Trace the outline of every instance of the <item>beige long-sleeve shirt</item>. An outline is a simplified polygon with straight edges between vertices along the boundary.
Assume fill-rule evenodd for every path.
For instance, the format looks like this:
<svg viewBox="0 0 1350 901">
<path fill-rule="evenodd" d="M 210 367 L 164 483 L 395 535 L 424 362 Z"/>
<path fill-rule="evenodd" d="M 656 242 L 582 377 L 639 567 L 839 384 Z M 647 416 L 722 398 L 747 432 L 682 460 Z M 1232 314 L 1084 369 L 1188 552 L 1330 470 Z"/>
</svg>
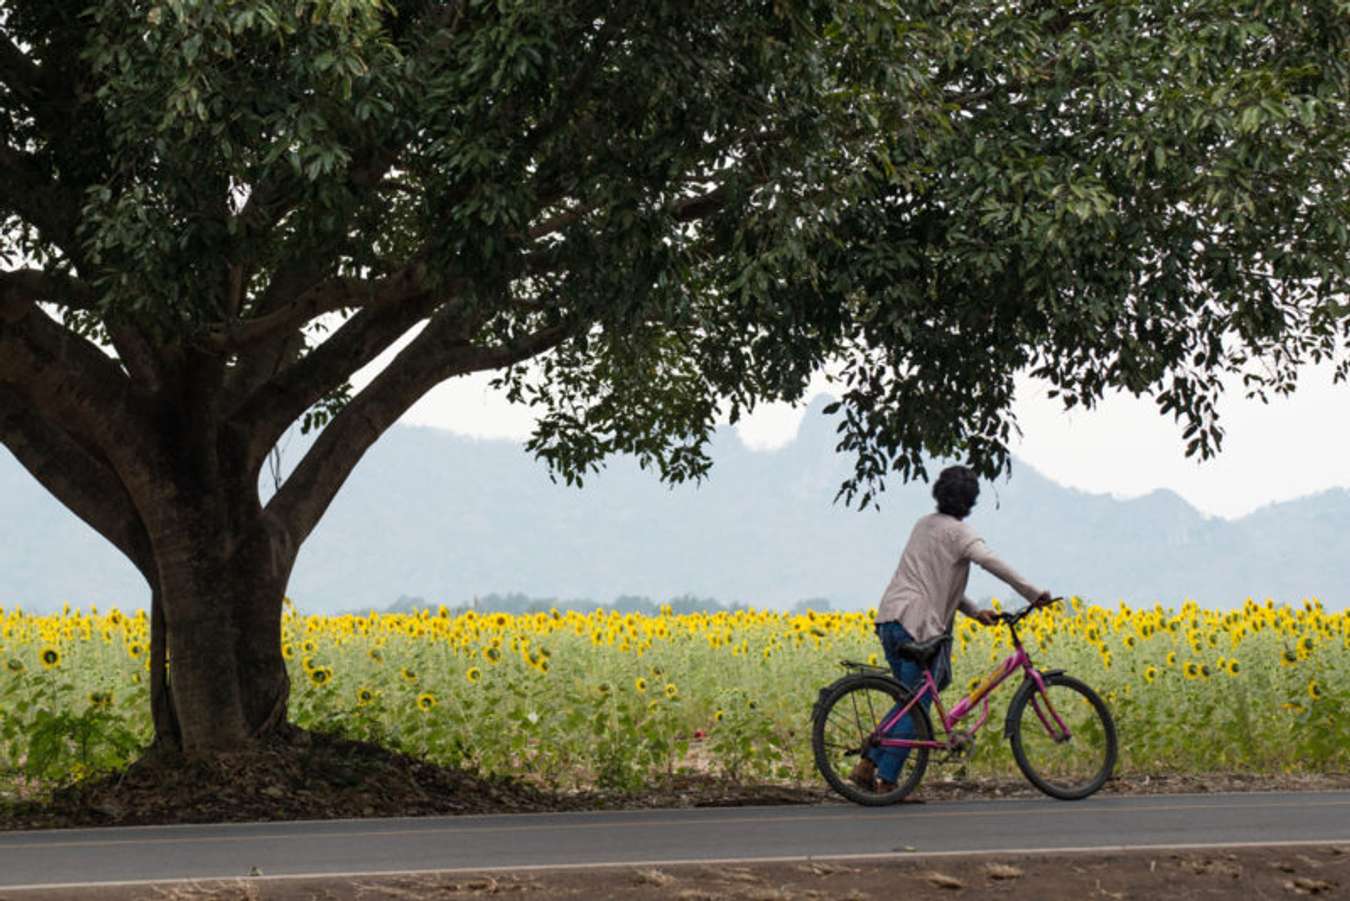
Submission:
<svg viewBox="0 0 1350 901">
<path fill-rule="evenodd" d="M 1033 601 L 1043 593 L 995 556 L 973 529 L 962 521 L 943 513 L 933 513 L 919 519 L 912 531 L 895 572 L 879 603 L 876 622 L 898 621 L 918 642 L 935 637 L 946 631 L 958 608 L 968 615 L 974 615 L 978 608 L 965 594 L 972 561 L 1006 583 L 1028 601 Z"/>
</svg>

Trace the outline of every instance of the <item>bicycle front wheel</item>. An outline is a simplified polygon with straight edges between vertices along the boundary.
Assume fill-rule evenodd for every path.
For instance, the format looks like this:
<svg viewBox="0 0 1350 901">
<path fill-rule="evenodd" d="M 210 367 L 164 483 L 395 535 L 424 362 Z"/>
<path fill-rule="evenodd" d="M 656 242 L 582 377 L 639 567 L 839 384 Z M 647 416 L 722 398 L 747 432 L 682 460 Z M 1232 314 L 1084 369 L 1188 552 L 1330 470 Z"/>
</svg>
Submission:
<svg viewBox="0 0 1350 901">
<path fill-rule="evenodd" d="M 1053 673 L 1043 677 L 1045 692 L 1041 692 L 1031 680 L 1026 681 L 1013 700 L 1009 710 L 1011 748 L 1017 764 L 1029 781 L 1046 794 L 1061 800 L 1078 800 L 1090 796 L 1103 786 L 1114 768 L 1117 756 L 1117 739 L 1114 723 L 1106 704 L 1090 687 L 1078 680 L 1062 674 Z"/>
<path fill-rule="evenodd" d="M 859 784 L 852 779 L 853 772 L 868 748 L 870 738 L 886 716 L 897 706 L 908 703 L 911 696 L 899 683 L 889 677 L 868 675 L 845 678 L 828 690 L 815 711 L 812 732 L 813 751 L 818 770 L 832 788 L 847 799 L 866 806 L 881 806 L 896 803 L 912 792 L 922 778 L 930 754 L 927 748 L 914 748 L 909 751 L 898 773 L 895 788 L 888 792 L 877 791 L 874 785 Z M 916 704 L 908 714 L 910 737 L 919 740 L 931 740 L 932 728 L 926 709 Z"/>
</svg>

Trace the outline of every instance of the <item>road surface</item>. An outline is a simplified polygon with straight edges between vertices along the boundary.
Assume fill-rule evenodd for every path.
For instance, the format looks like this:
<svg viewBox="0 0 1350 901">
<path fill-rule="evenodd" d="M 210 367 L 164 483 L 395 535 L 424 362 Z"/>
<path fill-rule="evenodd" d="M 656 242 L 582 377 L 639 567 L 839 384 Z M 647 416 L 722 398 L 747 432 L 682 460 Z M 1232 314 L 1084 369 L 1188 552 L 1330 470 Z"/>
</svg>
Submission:
<svg viewBox="0 0 1350 901">
<path fill-rule="evenodd" d="M 1350 791 L 1096 797 L 1082 802 L 1029 799 L 911 804 L 875 810 L 846 805 L 635 811 L 62 830 L 0 833 L 0 890 L 27 887 L 249 876 L 351 875 L 398 872 L 543 868 L 562 866 L 903 856 L 952 853 L 1144 848 L 1238 844 L 1350 843 Z"/>
</svg>

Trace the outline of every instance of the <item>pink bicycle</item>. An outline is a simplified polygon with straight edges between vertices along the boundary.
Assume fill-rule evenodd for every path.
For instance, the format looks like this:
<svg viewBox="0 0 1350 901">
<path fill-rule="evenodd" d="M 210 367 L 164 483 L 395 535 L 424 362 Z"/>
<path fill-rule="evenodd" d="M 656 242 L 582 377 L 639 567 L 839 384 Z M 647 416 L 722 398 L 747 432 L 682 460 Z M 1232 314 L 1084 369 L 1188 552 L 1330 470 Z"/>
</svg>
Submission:
<svg viewBox="0 0 1350 901">
<path fill-rule="evenodd" d="M 944 760 L 967 755 L 973 747 L 974 736 L 988 719 L 990 694 L 1019 669 L 1024 677 L 1007 710 L 1004 727 L 1016 764 L 1031 783 L 1050 796 L 1065 800 L 1083 799 L 1098 791 L 1110 776 L 1118 756 L 1114 721 L 1105 703 L 1089 686 L 1059 670 L 1037 670 L 1018 636 L 1016 624 L 1039 605 L 1032 605 L 1014 613 L 1001 613 L 997 621 L 1010 629 L 1014 651 L 949 711 L 944 710 L 930 667 L 950 635 L 900 646 L 900 654 L 923 668 L 923 680 L 915 692 L 900 684 L 888 669 L 844 660 L 850 673 L 820 691 L 813 713 L 812 739 L 816 765 L 832 789 L 856 803 L 872 806 L 892 804 L 909 795 L 922 780 L 931 751 L 947 752 Z M 862 753 L 875 748 L 909 749 L 893 790 L 851 782 L 850 773 Z M 929 714 L 919 701 L 930 695 L 946 738 L 935 739 Z M 982 701 L 978 718 L 967 731 L 955 728 Z"/>
</svg>

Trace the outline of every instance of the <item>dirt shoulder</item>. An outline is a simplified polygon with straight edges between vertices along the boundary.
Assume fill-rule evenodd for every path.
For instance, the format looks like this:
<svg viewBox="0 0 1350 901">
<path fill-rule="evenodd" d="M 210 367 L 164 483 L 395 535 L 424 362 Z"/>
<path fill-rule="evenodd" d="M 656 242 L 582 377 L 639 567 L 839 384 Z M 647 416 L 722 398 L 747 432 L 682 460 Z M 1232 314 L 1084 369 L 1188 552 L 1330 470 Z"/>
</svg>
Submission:
<svg viewBox="0 0 1350 901">
<path fill-rule="evenodd" d="M 270 879 L 264 876 L 242 880 L 163 883 L 75 890 L 68 888 L 16 892 L 0 889 L 2 901 L 56 901 L 63 898 L 98 901 L 350 901 L 507 897 L 709 901 L 791 901 L 795 899 L 969 899 L 1035 898 L 1041 901 L 1153 899 L 1251 899 L 1342 898 L 1350 896 L 1350 845 L 1056 854 L 939 856 L 863 861 L 857 860 L 598 868 L 479 873 L 456 872 L 337 878 Z"/>
</svg>

